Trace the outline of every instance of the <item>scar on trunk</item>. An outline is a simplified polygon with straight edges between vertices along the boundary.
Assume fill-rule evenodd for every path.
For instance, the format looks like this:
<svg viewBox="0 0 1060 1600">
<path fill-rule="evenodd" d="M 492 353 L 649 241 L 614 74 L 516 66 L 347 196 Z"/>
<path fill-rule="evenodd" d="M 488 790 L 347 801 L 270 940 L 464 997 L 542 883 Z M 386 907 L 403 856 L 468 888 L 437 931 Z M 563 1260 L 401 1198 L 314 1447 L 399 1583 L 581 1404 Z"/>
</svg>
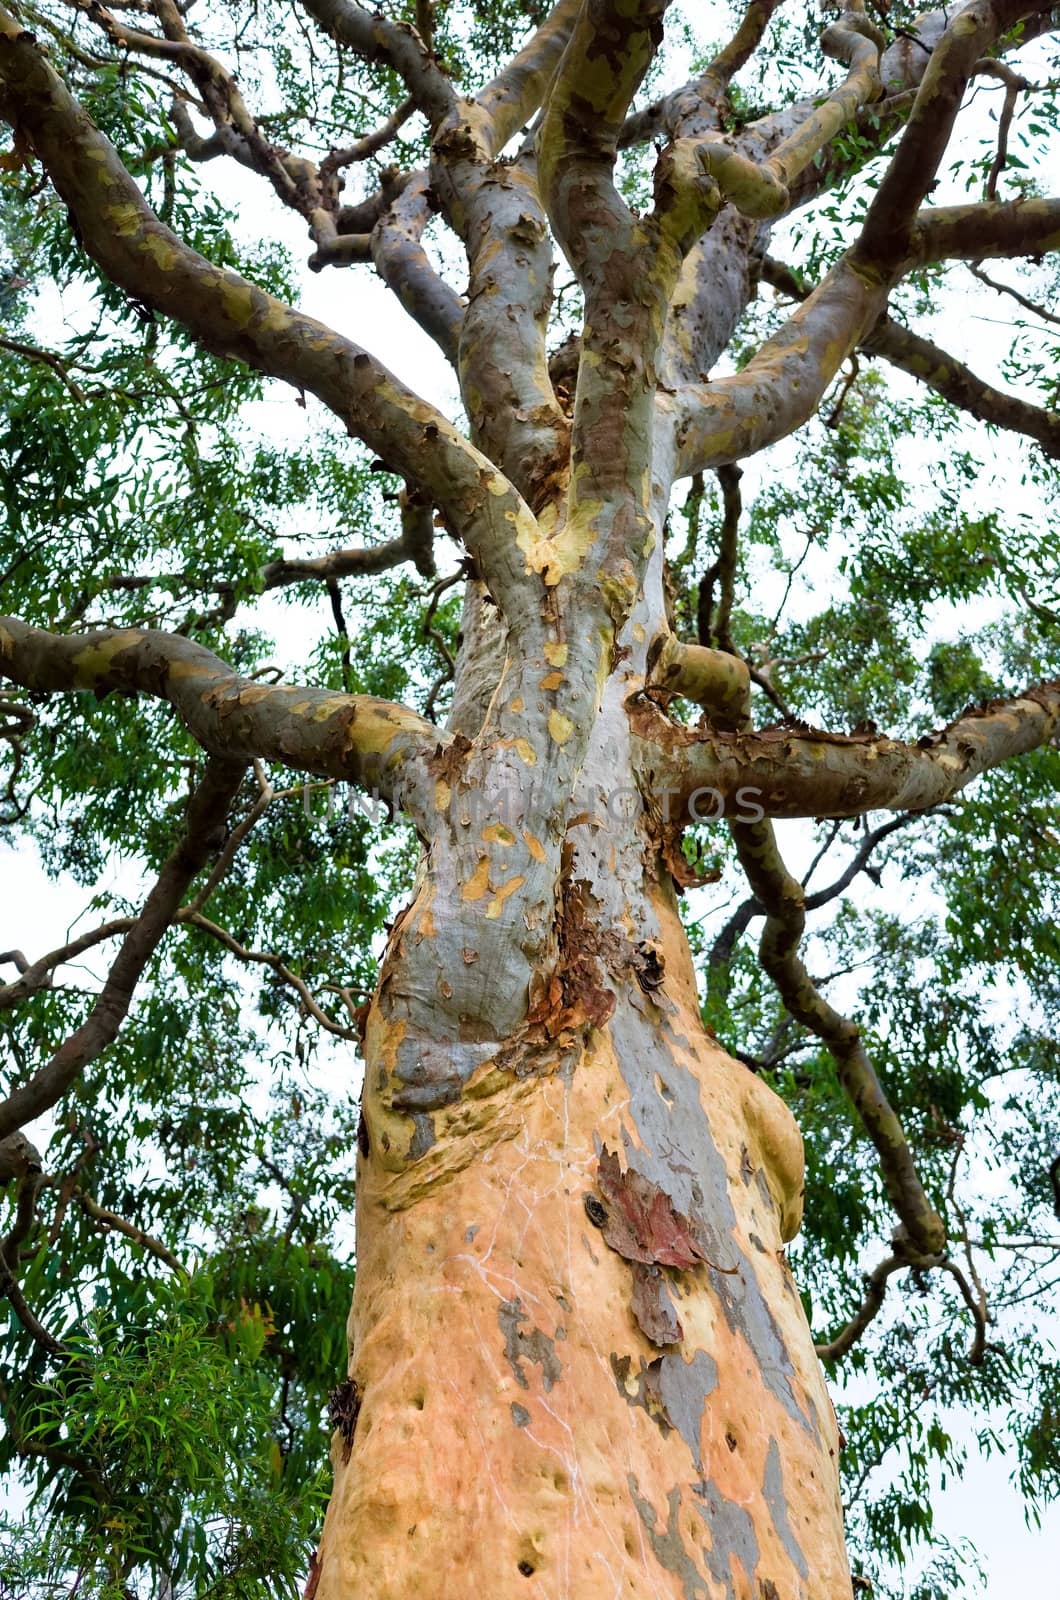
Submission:
<svg viewBox="0 0 1060 1600">
<path fill-rule="evenodd" d="M 328 1416 L 331 1427 L 340 1434 L 343 1442 L 343 1463 L 349 1461 L 363 1396 L 355 1380 L 350 1379 L 330 1391 L 328 1398 Z"/>
</svg>

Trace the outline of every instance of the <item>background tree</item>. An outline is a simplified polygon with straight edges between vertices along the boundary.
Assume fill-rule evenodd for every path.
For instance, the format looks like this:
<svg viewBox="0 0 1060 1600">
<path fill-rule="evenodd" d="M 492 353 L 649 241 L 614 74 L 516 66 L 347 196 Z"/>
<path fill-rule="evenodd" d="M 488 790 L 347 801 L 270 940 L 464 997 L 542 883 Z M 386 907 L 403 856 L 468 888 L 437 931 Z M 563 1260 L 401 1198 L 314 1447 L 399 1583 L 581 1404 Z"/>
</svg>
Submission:
<svg viewBox="0 0 1060 1600">
<path fill-rule="evenodd" d="M 94 922 L 42 956 L 11 949 L 0 1005 L 12 1069 L 0 1127 L 8 1215 L 0 1262 L 13 1327 L 3 1382 L 6 1464 L 29 1478 L 37 1511 L 9 1541 L 3 1580 L 14 1593 L 253 1594 L 418 1594 L 845 1597 L 840 1471 L 858 1571 L 883 1572 L 931 1535 L 930 1469 L 960 1460 L 946 1423 L 956 1404 L 1013 1442 L 1031 1506 L 1055 1487 L 1057 1370 L 1039 1313 L 1056 1267 L 1056 796 L 1060 626 L 1049 516 L 1060 449 L 1051 301 L 1060 201 L 1038 193 L 1056 142 L 1050 8 L 979 0 L 954 13 L 852 5 L 824 27 L 769 0 L 699 12 L 653 0 L 363 8 L 352 0 L 183 9 L 170 0 L 0 8 L 0 112 L 13 131 L 3 162 L 3 672 L 4 826 L 93 893 Z M 313 271 L 373 268 L 454 365 L 461 405 L 456 423 L 346 336 L 295 308 L 299 278 L 285 250 L 210 197 L 210 163 L 239 163 L 253 222 L 285 207 L 310 227 Z M 1009 320 L 986 378 L 929 337 L 952 284 Z M 286 445 L 257 423 L 272 379 L 293 387 L 299 425 Z M 348 1376 L 341 1372 L 355 1158 L 359 1236 Z M 818 1358 L 861 1374 L 835 1426 Z M 406 814 L 388 825 L 332 801 L 347 784 Z M 917 1593 L 952 1593 L 960 1555 L 942 1548 Z M 141 893 L 104 887 L 116 855 L 143 870 Z M 359 1108 L 348 1058 L 359 1038 L 367 1067 Z M 322 1467 L 325 1412 L 332 1431 L 330 1507 Z M 343 1089 L 319 1048 L 340 1041 Z"/>
</svg>

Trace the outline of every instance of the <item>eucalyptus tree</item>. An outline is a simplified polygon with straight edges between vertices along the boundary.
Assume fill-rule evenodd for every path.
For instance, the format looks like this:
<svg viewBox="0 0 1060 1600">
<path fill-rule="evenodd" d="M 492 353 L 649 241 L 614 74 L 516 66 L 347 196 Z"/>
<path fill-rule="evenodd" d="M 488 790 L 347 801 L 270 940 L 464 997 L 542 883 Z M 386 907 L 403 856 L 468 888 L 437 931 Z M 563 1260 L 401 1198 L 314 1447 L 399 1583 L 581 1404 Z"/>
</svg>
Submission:
<svg viewBox="0 0 1060 1600">
<path fill-rule="evenodd" d="M 0 640 L 9 827 L 35 834 L 47 864 L 93 883 L 115 851 L 147 863 L 146 896 L 39 958 L 11 950 L 3 1003 L 14 1069 L 0 1116 L 11 1217 L 2 1257 L 17 1351 L 5 1388 L 9 1458 L 36 1469 L 63 1537 L 18 1570 L 111 1593 L 249 1593 L 291 1581 L 319 1504 L 310 1446 L 328 1387 L 334 1484 L 308 1569 L 307 1595 L 848 1596 L 841 1478 L 862 1563 L 929 1531 L 929 1463 L 955 1458 L 939 1406 L 1007 1406 L 1032 1497 L 1056 1477 L 1055 1366 L 1015 1318 L 1050 1279 L 1056 971 L 1050 912 L 1060 847 L 1049 820 L 1060 704 L 1054 548 L 1041 528 L 1060 448 L 1046 257 L 1060 245 L 1060 200 L 1039 193 L 1053 134 L 1051 7 L 996 0 L 930 12 L 854 3 L 817 30 L 773 0 L 680 14 L 664 0 L 364 8 L 354 0 L 194 9 L 171 0 L 8 4 L 0 10 L 0 113 L 13 131 L 4 163 L 7 549 Z M 375 271 L 453 365 L 461 415 L 451 418 L 340 328 L 306 314 L 278 246 L 239 247 L 208 187 L 213 163 L 239 163 L 247 214 L 287 208 L 309 228 L 314 272 Z M 1015 308 L 995 373 L 974 373 L 921 330 L 955 283 Z M 357 1120 L 290 1085 L 313 1026 L 364 1052 Z M 269 669 L 270 595 L 329 609 L 335 632 L 307 647 L 294 677 Z M 249 443 L 243 414 L 265 379 L 290 386 L 307 419 L 304 444 Z M 308 800 L 343 783 L 405 815 L 410 836 L 316 822 Z M 346 1377 L 331 1346 L 350 1278 L 336 1230 L 356 1141 L 357 1248 Z M 823 1374 L 846 1356 L 881 1385 L 839 1431 Z M 820 845 L 802 882 L 782 857 L 775 823 L 816 818 Z M 66 287 L 69 334 L 45 339 L 35 296 L 48 272 Z M 230 963 L 265 969 L 264 1034 L 248 1025 Z M 743 508 L 740 464 L 774 447 L 783 468 Z M 111 964 L 94 992 L 52 978 L 101 948 Z M 275 1052 L 276 1103 L 255 1103 L 249 1054 Z M 961 109 L 980 95 L 996 108 L 985 146 Z M 22 1131 L 50 1112 L 56 1132 L 44 1157 Z M 1018 1026 L 988 995 L 1012 981 L 1023 1011 Z M 1020 497 L 989 471 L 1001 434 Z M 885 889 L 920 881 L 918 916 Z M 402 892 L 375 971 L 371 941 Z M 686 935 L 679 896 L 707 901 Z M 807 913 L 836 913 L 805 948 Z M 918 476 L 910 434 L 937 455 Z"/>
</svg>

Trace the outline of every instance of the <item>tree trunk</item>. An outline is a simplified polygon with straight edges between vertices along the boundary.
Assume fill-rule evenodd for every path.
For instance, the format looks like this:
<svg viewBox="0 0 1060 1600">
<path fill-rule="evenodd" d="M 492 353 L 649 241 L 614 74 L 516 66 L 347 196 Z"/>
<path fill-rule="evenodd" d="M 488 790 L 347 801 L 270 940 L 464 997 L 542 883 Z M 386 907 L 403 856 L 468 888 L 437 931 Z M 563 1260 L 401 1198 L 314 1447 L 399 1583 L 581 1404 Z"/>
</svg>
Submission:
<svg viewBox="0 0 1060 1600">
<path fill-rule="evenodd" d="M 316 1566 L 317 1600 L 477 1595 L 593 1600 L 598 1596 L 831 1600 L 851 1594 L 837 1484 L 837 1427 L 783 1247 L 800 1225 L 803 1165 L 801 1137 L 783 1101 L 709 1037 L 701 1022 L 692 963 L 669 878 L 630 767 L 625 675 L 612 679 L 566 819 L 554 936 L 517 1028 L 489 1038 L 474 1004 L 492 991 L 498 1017 L 520 1004 L 489 975 L 506 969 L 495 873 L 474 872 L 475 850 L 444 900 L 433 853 L 412 906 L 396 923 L 367 1027 L 365 1092 L 358 1185 L 358 1279 L 350 1325 L 352 1383 L 333 1449 L 335 1485 Z M 439 988 L 433 1033 L 413 997 L 459 944 L 460 954 Z M 467 1004 L 461 1039 L 438 1038 L 460 1004 Z M 464 821 L 468 832 L 490 832 L 481 815 Z M 522 819 L 507 818 L 514 857 Z"/>
</svg>

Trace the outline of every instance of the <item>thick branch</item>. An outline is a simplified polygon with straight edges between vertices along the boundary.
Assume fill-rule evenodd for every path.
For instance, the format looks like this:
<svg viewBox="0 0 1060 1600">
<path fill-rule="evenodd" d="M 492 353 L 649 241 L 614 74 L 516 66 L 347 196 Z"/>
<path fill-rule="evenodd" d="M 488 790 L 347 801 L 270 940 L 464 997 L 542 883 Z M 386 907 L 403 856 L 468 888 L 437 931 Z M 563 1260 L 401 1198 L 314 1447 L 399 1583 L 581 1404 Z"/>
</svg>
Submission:
<svg viewBox="0 0 1060 1600">
<path fill-rule="evenodd" d="M 885 308 L 888 286 L 861 274 L 844 258 L 739 373 L 708 384 L 683 385 L 672 402 L 664 396 L 660 403 L 676 406 L 679 453 L 676 477 L 743 459 L 796 430 L 811 416 L 846 356 Z"/>
<path fill-rule="evenodd" d="M 882 356 L 893 365 L 919 379 L 949 402 L 979 419 L 1037 440 L 1050 457 L 1060 458 L 1060 414 L 1029 403 L 992 386 L 930 341 L 885 316 L 861 343 L 861 349 L 872 355 Z"/>
<path fill-rule="evenodd" d="M 645 502 L 654 420 L 655 363 L 681 255 L 653 221 L 636 219 L 613 184 L 617 144 L 628 105 L 662 37 L 661 21 L 669 0 L 621 4 L 616 0 L 585 0 L 550 91 L 537 142 L 540 185 L 553 229 L 585 293 L 585 319 L 573 421 L 566 546 L 555 565 L 590 575 L 594 603 L 612 626 L 621 623 L 637 589 L 653 533 Z M 611 595 L 603 597 L 597 574 L 604 569 L 614 575 Z"/>
<path fill-rule="evenodd" d="M 219 758 L 246 762 L 258 758 L 357 783 L 406 806 L 417 816 L 426 778 L 425 760 L 439 745 L 439 731 L 410 709 L 371 697 L 265 684 L 240 676 L 210 651 L 182 636 L 146 630 L 107 630 L 67 637 L 53 635 L 4 616 L 0 620 L 0 672 L 30 689 L 154 695 L 171 703 L 198 744 Z"/>
<path fill-rule="evenodd" d="M 883 39 L 879 31 L 855 10 L 824 31 L 820 43 L 825 54 L 839 59 L 850 68 L 846 80 L 811 109 L 787 136 L 782 138 L 762 162 L 743 154 L 730 140 L 713 135 L 703 138 L 680 138 L 662 158 L 656 177 L 657 210 L 667 230 L 680 240 L 686 252 L 725 201 L 752 219 L 777 217 L 789 208 L 789 187 L 860 109 L 877 99 L 882 91 L 878 68 Z"/>
<path fill-rule="evenodd" d="M 914 264 L 928 264 L 949 259 L 979 260 L 993 258 L 1039 255 L 1060 249 L 1060 198 L 1032 198 L 1006 202 L 984 203 L 932 208 L 920 212 L 911 234 L 910 253 Z"/>
<path fill-rule="evenodd" d="M 1025 0 L 973 0 L 954 18 L 931 53 L 905 130 L 870 205 L 855 251 L 856 260 L 870 269 L 899 261 L 905 253 L 918 208 L 927 197 L 948 144 L 967 84 L 980 59 L 1004 32 L 1024 17 L 1050 10 L 1048 6 L 1027 4 Z"/>
<path fill-rule="evenodd" d="M 221 842 L 229 809 L 243 779 L 243 763 L 215 758 L 208 762 L 205 774 L 189 802 L 183 836 L 164 865 L 135 924 L 123 942 L 101 992 L 84 1023 L 71 1035 L 25 1085 L 13 1090 L 0 1107 L 0 1140 L 54 1106 L 91 1061 L 113 1042 L 128 1011 L 137 982 L 179 908 L 188 886 Z"/>
<path fill-rule="evenodd" d="M 879 356 L 915 377 L 956 406 L 983 420 L 1036 439 L 1050 456 L 1060 455 L 1060 415 L 996 389 L 935 344 L 884 315 L 861 341 L 859 348 L 870 355 Z M 805 300 L 807 291 L 794 271 L 787 265 L 767 256 L 762 263 L 762 279 L 784 294 L 796 300 Z"/>
<path fill-rule="evenodd" d="M 436 342 L 453 367 L 457 366 L 461 331 L 465 314 L 465 304 L 434 268 L 421 242 L 423 231 L 431 215 L 431 196 L 428 176 L 424 171 L 413 174 L 371 232 L 368 245 L 378 273 L 393 291 L 406 311 Z"/>
<path fill-rule="evenodd" d="M 114 150 L 77 105 L 30 37 L 0 8 L 0 113 L 30 141 L 77 222 L 84 245 L 114 283 L 143 303 L 181 322 L 202 345 L 314 393 L 397 472 L 428 490 L 458 536 L 464 538 L 499 602 L 518 582 L 524 567 L 514 546 L 520 528 L 531 539 L 533 523 L 527 508 L 489 461 L 471 446 L 437 409 L 423 402 L 362 349 L 243 279 L 210 264 L 157 220 Z"/>
<path fill-rule="evenodd" d="M 303 6 L 323 30 L 339 44 L 351 49 L 364 60 L 393 68 L 402 77 L 409 94 L 434 128 L 449 114 L 456 99 L 451 83 L 423 40 L 410 24 L 389 19 L 379 10 L 368 10 L 354 0 L 302 0 Z"/>
<path fill-rule="evenodd" d="M 542 190 L 558 238 L 579 279 L 606 254 L 607 233 L 616 227 L 624 240 L 628 235 L 634 218 L 613 184 L 613 170 L 622 126 L 628 107 L 662 37 L 662 17 L 671 0 L 644 0 L 624 7 L 615 0 L 585 0 L 559 63 L 537 137 L 538 159 Z"/>
<path fill-rule="evenodd" d="M 747 722 L 750 706 L 750 676 L 746 665 L 742 659 L 726 650 L 686 644 L 671 634 L 659 636 L 649 651 L 647 660 L 648 682 L 651 688 L 682 696 L 706 708 L 712 725 L 719 728 L 739 728 Z"/>
<path fill-rule="evenodd" d="M 541 105 L 546 89 L 564 50 L 581 7 L 582 0 L 558 0 L 549 16 L 529 41 L 497 76 L 477 94 L 476 101 L 489 118 L 487 145 L 490 155 L 496 155 Z"/>
<path fill-rule="evenodd" d="M 920 812 L 950 799 L 983 772 L 1052 741 L 1060 724 L 1060 680 L 1030 688 L 1014 699 L 994 702 L 969 712 L 940 732 L 925 735 L 915 745 L 872 735 L 832 735 L 798 725 L 745 734 L 684 727 L 669 720 L 644 696 L 628 702 L 631 723 L 639 739 L 638 763 L 648 787 L 666 791 L 685 807 L 698 791 L 715 793 L 731 814 L 742 803 L 756 805 L 770 818 L 858 816 L 875 809 Z"/>
<path fill-rule="evenodd" d="M 536 513 L 556 498 L 568 468 L 570 428 L 556 398 L 547 363 L 546 346 L 554 265 L 552 243 L 538 191 L 532 151 L 525 149 L 511 164 L 462 158 L 457 148 L 449 158 L 447 176 L 455 186 L 470 266 L 468 303 L 461 330 L 459 360 L 461 391 L 475 443 L 497 462 Z"/>
<path fill-rule="evenodd" d="M 784 0 L 750 0 L 735 34 L 711 61 L 704 76 L 726 89 L 733 78 L 751 59 L 760 45 L 770 20 Z"/>
</svg>

